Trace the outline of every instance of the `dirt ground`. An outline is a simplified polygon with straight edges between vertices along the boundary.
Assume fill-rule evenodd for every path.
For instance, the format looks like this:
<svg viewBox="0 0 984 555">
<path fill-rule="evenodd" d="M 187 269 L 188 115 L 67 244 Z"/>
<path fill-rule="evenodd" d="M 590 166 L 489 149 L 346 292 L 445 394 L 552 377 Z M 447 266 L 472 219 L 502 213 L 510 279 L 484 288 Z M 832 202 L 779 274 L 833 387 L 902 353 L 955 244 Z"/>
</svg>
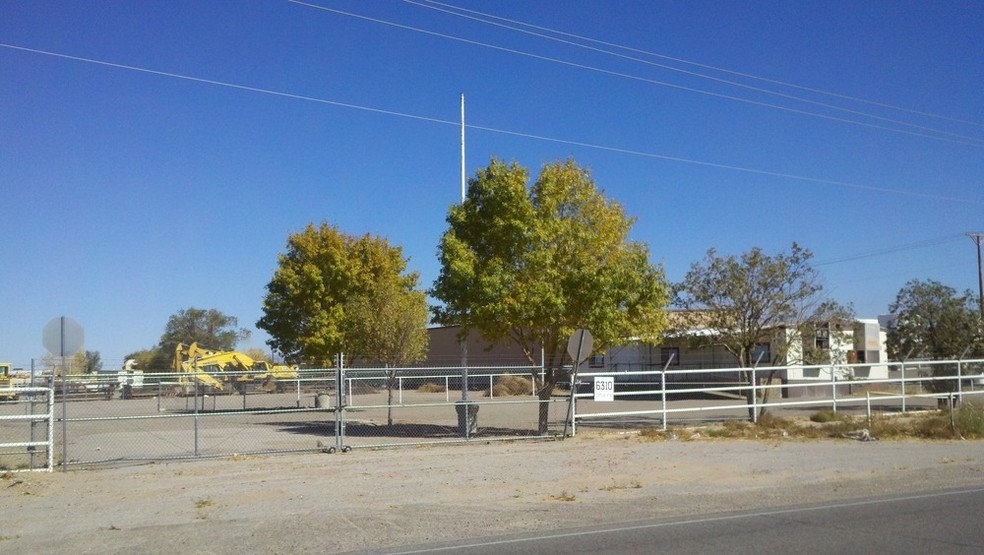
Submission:
<svg viewBox="0 0 984 555">
<path fill-rule="evenodd" d="M 230 458 L 48 473 L 8 473 L 0 475 L 0 553 L 316 553 L 375 550 L 429 542 L 686 515 L 931 490 L 945 487 L 984 486 L 984 443 L 967 441 L 933 442 L 901 441 L 746 441 L 683 437 L 676 441 L 649 441 L 631 433 L 589 431 L 564 441 L 521 441 L 374 450 L 358 449 L 342 454 L 308 454 Z"/>
</svg>

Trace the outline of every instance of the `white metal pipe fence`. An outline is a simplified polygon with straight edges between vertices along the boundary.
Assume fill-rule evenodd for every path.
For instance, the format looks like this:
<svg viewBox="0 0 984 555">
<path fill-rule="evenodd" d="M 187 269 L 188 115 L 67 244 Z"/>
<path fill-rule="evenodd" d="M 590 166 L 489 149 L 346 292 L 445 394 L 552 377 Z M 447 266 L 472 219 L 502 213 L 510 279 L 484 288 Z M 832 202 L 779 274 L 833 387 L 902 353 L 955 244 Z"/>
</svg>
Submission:
<svg viewBox="0 0 984 555">
<path fill-rule="evenodd" d="M 5 399 L 0 411 L 0 469 L 13 472 L 37 470 L 52 471 L 54 464 L 54 393 L 52 389 L 40 387 L 19 387 L 17 388 L 0 388 L 0 398 Z"/>
<path fill-rule="evenodd" d="M 666 370 L 648 370 L 578 373 L 578 380 L 583 387 L 598 377 L 613 377 L 615 381 L 615 402 L 594 402 L 592 390 L 576 393 L 573 423 L 607 422 L 644 417 L 655 419 L 665 431 L 672 418 L 680 422 L 708 419 L 712 414 L 722 419 L 749 418 L 754 420 L 762 409 L 794 414 L 804 409 L 836 411 L 862 405 L 870 414 L 872 398 L 885 410 L 905 412 L 914 408 L 936 408 L 962 402 L 965 397 L 984 398 L 984 359 L 978 360 L 896 362 L 892 363 L 770 367 Z"/>
</svg>

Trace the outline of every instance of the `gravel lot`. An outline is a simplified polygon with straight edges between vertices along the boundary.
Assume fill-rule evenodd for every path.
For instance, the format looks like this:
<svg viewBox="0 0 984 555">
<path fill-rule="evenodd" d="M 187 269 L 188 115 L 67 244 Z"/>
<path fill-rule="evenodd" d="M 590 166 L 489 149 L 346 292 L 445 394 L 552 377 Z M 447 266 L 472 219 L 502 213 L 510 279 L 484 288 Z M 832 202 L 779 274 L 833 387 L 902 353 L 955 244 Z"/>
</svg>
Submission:
<svg viewBox="0 0 984 555">
<path fill-rule="evenodd" d="M 347 454 L 313 454 L 231 458 L 51 473 L 6 473 L 0 480 L 0 502 L 5 517 L 0 532 L 0 551 L 11 553 L 313 553 L 375 550 L 426 542 L 638 520 L 653 517 L 699 514 L 984 484 L 984 442 L 741 441 L 688 438 L 670 442 L 652 442 L 631 434 L 591 431 L 565 441 L 525 441 L 378 450 L 357 449 Z"/>
</svg>

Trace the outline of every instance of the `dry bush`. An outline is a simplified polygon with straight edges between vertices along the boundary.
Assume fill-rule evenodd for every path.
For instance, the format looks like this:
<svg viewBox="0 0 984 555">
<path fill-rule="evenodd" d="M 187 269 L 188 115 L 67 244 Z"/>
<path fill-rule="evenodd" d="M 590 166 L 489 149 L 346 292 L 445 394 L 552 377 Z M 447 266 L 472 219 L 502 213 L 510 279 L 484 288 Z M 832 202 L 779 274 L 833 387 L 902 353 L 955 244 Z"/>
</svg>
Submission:
<svg viewBox="0 0 984 555">
<path fill-rule="evenodd" d="M 957 410 L 955 417 L 957 429 L 960 431 L 962 437 L 969 439 L 972 438 L 977 439 L 984 438 L 984 406 L 977 404 L 968 403 Z"/>
<path fill-rule="evenodd" d="M 530 395 L 533 393 L 533 385 L 532 380 L 518 376 L 506 375 L 498 378 L 491 391 L 486 391 L 486 396 L 500 397 Z"/>
<path fill-rule="evenodd" d="M 934 439 L 984 439 L 984 407 L 968 403 L 954 412 L 952 424 L 948 410 L 924 414 L 875 414 L 870 420 L 862 415 L 855 416 L 823 410 L 813 415 L 808 419 L 782 418 L 767 413 L 759 418 L 756 424 L 741 420 L 732 420 L 698 428 L 674 428 L 664 431 L 654 428 L 640 430 L 641 437 L 652 441 L 685 439 L 700 437 L 738 439 L 863 439 L 896 439 L 911 438 Z"/>
<path fill-rule="evenodd" d="M 842 421 L 848 418 L 843 412 L 834 412 L 833 410 L 824 408 L 813 414 L 808 418 L 813 422 L 823 424 L 838 421 Z"/>
<path fill-rule="evenodd" d="M 419 387 L 418 387 L 417 391 L 423 393 L 442 393 L 446 391 L 446 389 L 444 385 L 429 382 L 423 384 Z"/>
<path fill-rule="evenodd" d="M 781 430 L 790 428 L 793 424 L 790 420 L 777 416 L 771 412 L 767 412 L 758 416 L 756 424 L 759 428 L 766 429 L 777 429 Z"/>
</svg>

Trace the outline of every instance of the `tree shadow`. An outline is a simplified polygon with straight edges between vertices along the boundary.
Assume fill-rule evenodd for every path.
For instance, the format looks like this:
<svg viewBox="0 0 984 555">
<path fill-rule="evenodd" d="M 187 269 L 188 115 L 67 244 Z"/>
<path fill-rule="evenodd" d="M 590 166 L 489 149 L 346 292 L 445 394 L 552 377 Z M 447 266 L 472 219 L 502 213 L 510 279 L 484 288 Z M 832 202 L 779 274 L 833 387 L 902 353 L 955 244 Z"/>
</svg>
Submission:
<svg viewBox="0 0 984 555">
<path fill-rule="evenodd" d="M 402 423 L 390 425 L 361 422 L 345 422 L 345 433 L 346 437 L 376 437 L 399 438 L 436 439 L 462 438 L 462 434 L 457 426 L 446 426 L 430 424 L 420 424 Z M 263 424 L 279 427 L 279 431 L 301 435 L 334 435 L 336 422 L 332 421 L 282 422 L 268 422 Z M 492 427 L 479 426 L 477 430 L 469 435 L 473 438 L 509 436 L 513 437 L 526 437 L 539 435 L 535 429 Z"/>
</svg>

